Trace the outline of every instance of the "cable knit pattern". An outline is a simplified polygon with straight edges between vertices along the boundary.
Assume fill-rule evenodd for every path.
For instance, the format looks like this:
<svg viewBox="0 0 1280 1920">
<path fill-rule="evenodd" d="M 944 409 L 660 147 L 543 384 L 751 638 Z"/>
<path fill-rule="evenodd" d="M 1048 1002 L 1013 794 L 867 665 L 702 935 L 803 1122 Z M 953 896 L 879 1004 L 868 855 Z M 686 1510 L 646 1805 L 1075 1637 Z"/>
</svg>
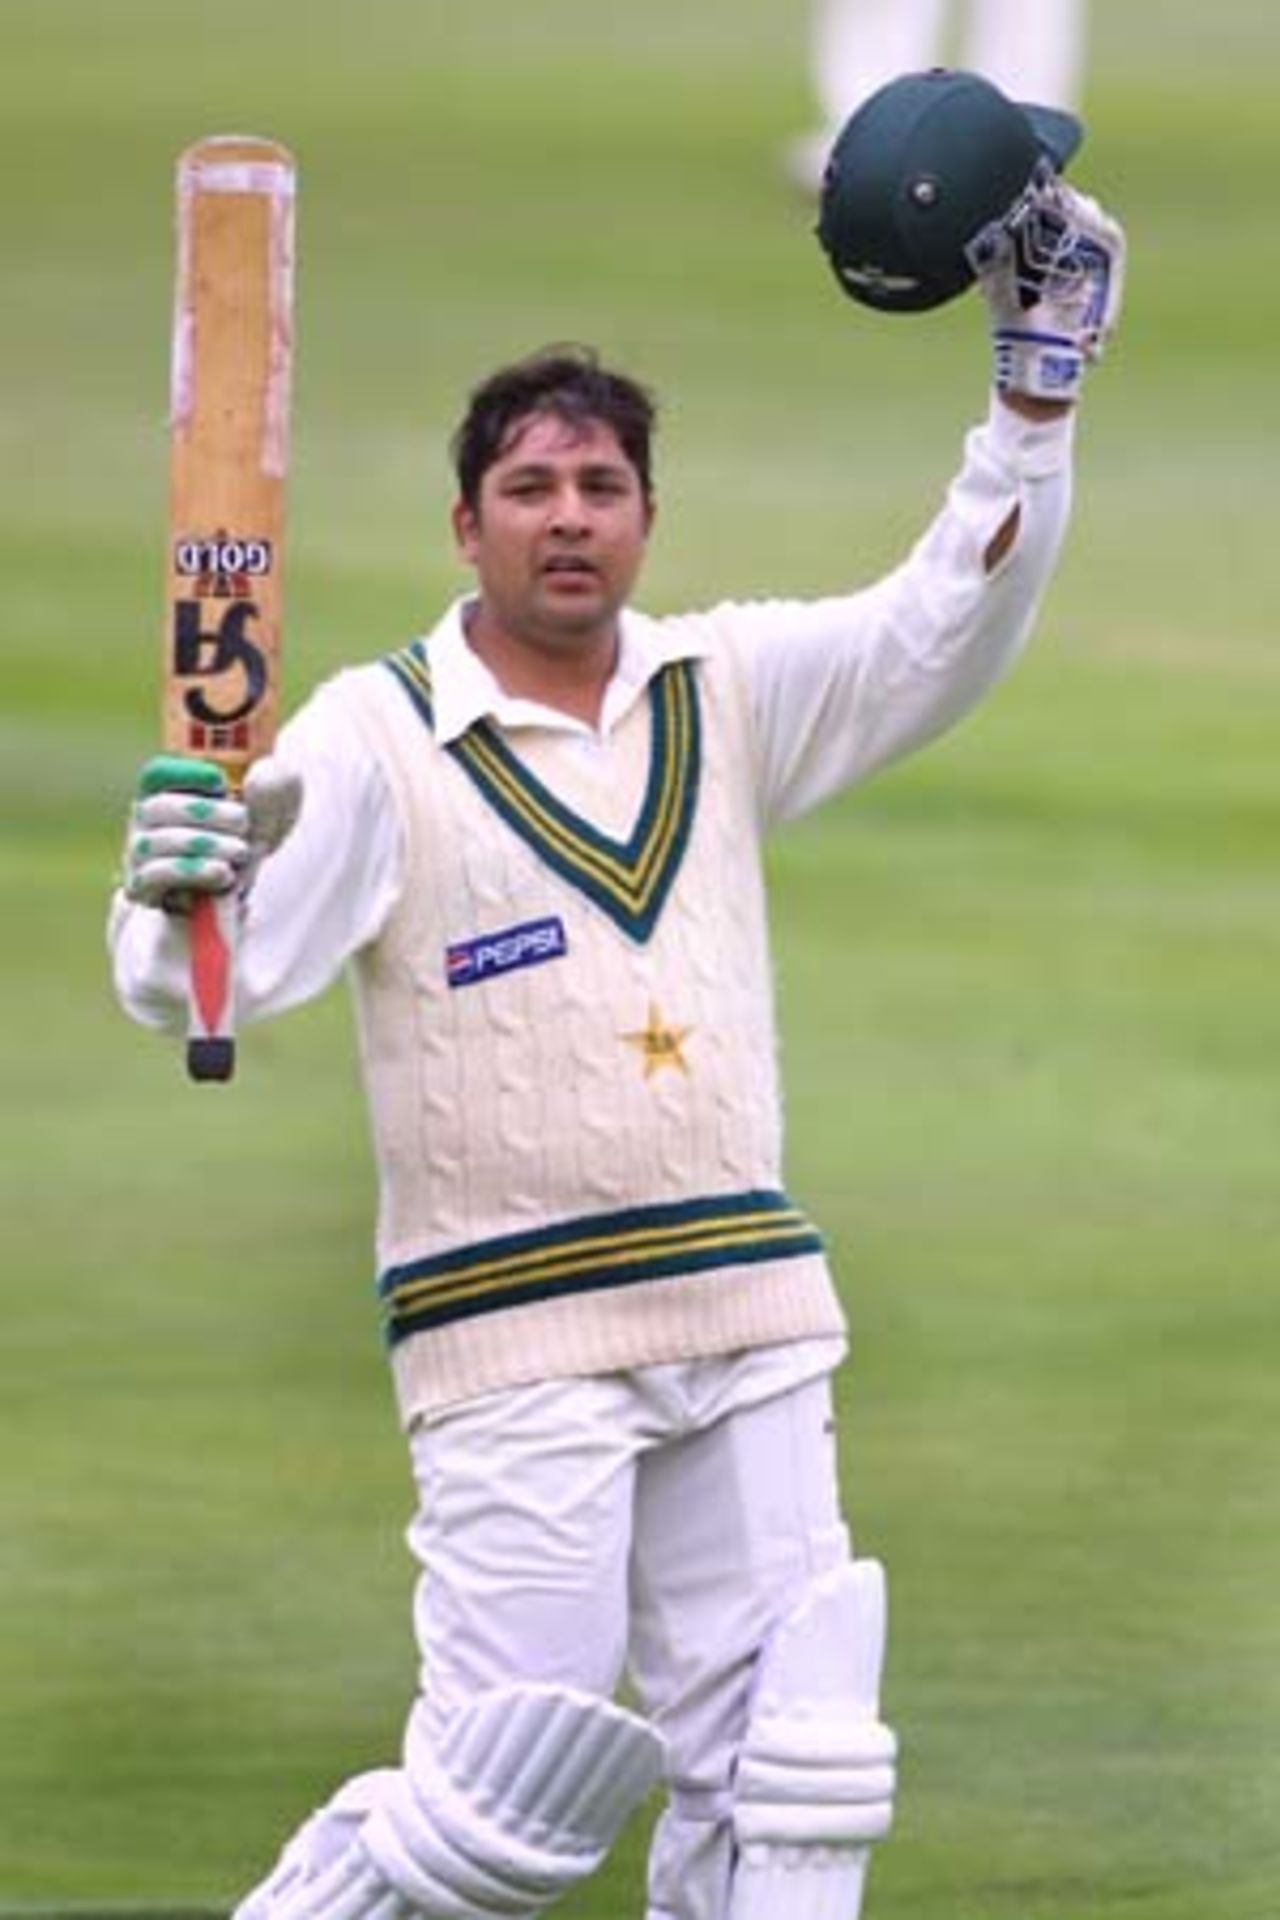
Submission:
<svg viewBox="0 0 1280 1920">
<path fill-rule="evenodd" d="M 738 602 L 657 619 L 623 608 L 599 739 L 498 686 L 467 644 L 463 598 L 396 661 L 336 674 L 282 729 L 277 751 L 308 783 L 300 826 L 257 876 L 238 957 L 237 1012 L 247 1022 L 304 1002 L 354 960 L 363 1060 L 380 1170 L 379 1291 L 405 1418 L 510 1384 L 842 1332 L 842 1316 L 818 1242 L 781 1190 L 779 1097 L 760 861 L 761 829 L 797 817 L 939 736 L 1009 670 L 1025 642 L 1069 519 L 1073 417 L 1031 423 L 995 400 L 933 522 L 894 571 L 859 591 L 811 600 Z M 179 1030 L 187 1018 L 187 945 L 163 915 L 115 896 L 110 931 L 116 992 L 135 1019 Z M 549 944 L 520 967 L 509 948 L 541 933 Z M 1016 516 L 1016 537 L 988 569 L 993 540 Z M 428 727 L 438 671 L 443 721 L 439 742 Z"/>
<path fill-rule="evenodd" d="M 779 1096 L 750 705 L 729 650 L 677 672 L 694 674 L 701 723 L 696 815 L 669 892 L 646 938 L 619 922 L 531 846 L 481 791 L 384 663 L 344 675 L 346 711 L 388 773 L 407 836 L 407 885 L 387 928 L 357 960 L 356 989 L 363 1060 L 381 1174 L 378 1253 L 402 1413 L 406 1420 L 476 1394 L 549 1374 L 593 1372 L 841 1331 L 844 1323 L 817 1236 L 781 1193 Z M 654 703 L 641 699 L 600 742 L 529 726 L 504 737 L 522 767 L 590 832 L 625 842 L 643 806 L 654 747 Z M 553 918 L 564 928 L 564 952 L 452 987 L 445 959 L 450 947 Z"/>
</svg>

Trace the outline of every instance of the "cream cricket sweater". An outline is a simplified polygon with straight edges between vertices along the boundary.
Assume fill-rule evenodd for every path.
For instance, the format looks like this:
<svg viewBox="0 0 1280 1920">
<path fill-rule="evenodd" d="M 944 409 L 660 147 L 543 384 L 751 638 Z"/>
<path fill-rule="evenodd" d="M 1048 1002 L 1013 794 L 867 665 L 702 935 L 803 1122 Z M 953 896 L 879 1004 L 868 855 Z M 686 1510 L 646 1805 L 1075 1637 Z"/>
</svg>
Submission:
<svg viewBox="0 0 1280 1920">
<path fill-rule="evenodd" d="M 592 756 L 563 731 L 520 729 L 517 749 L 486 721 L 445 747 L 437 743 L 428 656 L 419 642 L 387 661 L 342 676 L 345 710 L 390 782 L 406 846 L 401 899 L 376 942 L 357 956 L 355 981 L 362 1059 L 380 1174 L 379 1287 L 403 1418 L 548 1375 L 594 1373 L 843 1331 L 843 1318 L 817 1233 L 781 1189 L 779 1091 L 748 691 L 731 654 L 670 662 Z"/>
<path fill-rule="evenodd" d="M 972 433 L 941 510 L 898 568 L 859 592 L 810 602 L 742 602 L 655 623 L 624 613 L 619 667 L 594 763 L 574 728 L 531 726 L 523 704 L 474 682 L 455 608 L 424 644 L 441 667 L 439 743 L 421 656 L 341 673 L 319 688 L 282 730 L 277 751 L 306 781 L 301 822 L 259 874 L 248 902 L 237 966 L 237 1018 L 262 1019 L 313 997 L 355 959 L 367 1077 L 382 1177 L 380 1248 L 387 1327 L 406 1416 L 511 1382 L 840 1330 L 839 1309 L 814 1236 L 779 1193 L 778 1103 L 758 846 L 760 826 L 794 818 L 937 736 L 969 709 L 1018 657 L 1070 514 L 1073 418 L 1031 424 L 998 403 Z M 183 923 L 115 894 L 109 929 L 116 992 L 134 1019 L 181 1032 L 190 971 Z M 1018 536 L 989 570 L 988 545 L 1016 508 Z"/>
</svg>

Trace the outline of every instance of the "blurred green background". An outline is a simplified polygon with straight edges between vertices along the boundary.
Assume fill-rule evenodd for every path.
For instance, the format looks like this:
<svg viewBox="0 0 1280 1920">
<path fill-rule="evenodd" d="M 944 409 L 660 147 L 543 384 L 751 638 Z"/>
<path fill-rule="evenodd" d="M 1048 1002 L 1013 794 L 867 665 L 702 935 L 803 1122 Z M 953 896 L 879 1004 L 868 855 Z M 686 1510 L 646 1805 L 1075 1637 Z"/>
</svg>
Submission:
<svg viewBox="0 0 1280 1920">
<path fill-rule="evenodd" d="M 464 390 L 496 361 L 558 337 L 591 338 L 663 393 L 661 512 L 645 602 L 658 610 L 755 592 L 828 591 L 889 566 L 931 513 L 984 398 L 987 345 L 976 298 L 916 322 L 874 319 L 839 298 L 779 158 L 810 117 L 804 8 L 777 0 L 653 0 L 631 10 L 571 0 L 366 0 L 357 8 L 10 0 L 0 27 L 0 437 L 4 1332 L 0 1383 L 0 1908 L 224 1908 L 267 1865 L 285 1829 L 344 1773 L 392 1755 L 411 1685 L 409 1487 L 370 1301 L 371 1174 L 343 995 L 246 1035 L 234 1089 L 192 1089 L 173 1046 L 130 1029 L 109 996 L 101 930 L 135 764 L 155 743 L 164 538 L 172 165 L 179 148 L 208 131 L 268 132 L 301 162 L 299 343 L 288 621 L 287 693 L 426 626 L 462 578 L 449 551 L 446 440 Z M 953 738 L 781 837 L 772 857 L 794 1190 L 830 1231 L 859 1338 L 841 1385 L 846 1487 L 860 1542 L 889 1563 L 893 1622 L 886 1705 L 907 1746 L 898 1830 L 872 1871 L 876 1920 L 1263 1920 L 1280 1912 L 1280 1450 L 1276 1417 L 1280 1090 L 1277 696 L 1280 692 L 1276 193 L 1280 17 L 1271 0 L 1096 0 L 1079 179 L 1123 216 L 1133 240 L 1127 324 L 1086 399 L 1074 533 L 1026 663 Z M 576 1920 L 640 1913 L 641 1828 L 563 1910 Z"/>
</svg>

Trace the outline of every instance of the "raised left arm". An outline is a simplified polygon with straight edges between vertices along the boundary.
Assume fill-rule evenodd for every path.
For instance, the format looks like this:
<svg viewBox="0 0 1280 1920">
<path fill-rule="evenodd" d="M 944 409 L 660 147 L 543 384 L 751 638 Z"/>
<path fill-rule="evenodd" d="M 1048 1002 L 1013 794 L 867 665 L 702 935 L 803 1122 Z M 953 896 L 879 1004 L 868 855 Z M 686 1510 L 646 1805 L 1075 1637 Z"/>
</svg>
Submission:
<svg viewBox="0 0 1280 1920">
<path fill-rule="evenodd" d="M 1047 420 L 1030 420 L 994 399 L 987 420 L 966 439 L 964 464 L 949 489 L 943 508 L 901 565 L 866 590 L 809 602 L 767 602 L 724 609 L 726 638 L 745 653 L 756 717 L 762 804 L 767 821 L 791 818 L 925 743 L 956 722 L 1009 667 L 1026 640 L 1061 546 L 1070 511 L 1073 420 L 1068 409 Z"/>
<path fill-rule="evenodd" d="M 1059 551 L 1069 514 L 1074 405 L 1087 367 L 1099 359 L 1117 324 L 1123 292 L 1126 249 L 1123 229 L 1097 204 L 1045 168 L 1013 211 L 980 232 L 969 251 L 991 322 L 996 390 L 987 424 L 968 437 L 965 462 L 940 513 L 903 565 L 863 594 L 805 605 L 751 609 L 743 629 L 749 650 L 761 749 L 763 797 L 767 818 L 787 818 L 930 740 L 957 720 L 1011 665 L 1028 636 Z"/>
</svg>

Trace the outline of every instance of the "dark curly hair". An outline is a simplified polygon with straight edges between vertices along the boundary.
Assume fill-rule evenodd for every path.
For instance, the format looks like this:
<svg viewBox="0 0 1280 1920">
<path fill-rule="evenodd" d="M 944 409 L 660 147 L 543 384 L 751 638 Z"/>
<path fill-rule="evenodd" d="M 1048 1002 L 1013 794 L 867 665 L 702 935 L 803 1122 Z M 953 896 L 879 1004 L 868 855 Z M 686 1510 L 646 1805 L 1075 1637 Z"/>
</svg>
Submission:
<svg viewBox="0 0 1280 1920">
<path fill-rule="evenodd" d="M 599 422 L 611 428 L 638 477 L 645 503 L 653 504 L 651 445 L 658 411 L 652 395 L 634 379 L 604 367 L 594 349 L 579 345 L 556 345 L 496 371 L 471 392 L 466 413 L 451 439 L 451 452 L 461 498 L 473 511 L 477 508 L 483 476 L 509 446 L 517 428 L 532 415 L 549 414 L 573 426 Z"/>
</svg>

